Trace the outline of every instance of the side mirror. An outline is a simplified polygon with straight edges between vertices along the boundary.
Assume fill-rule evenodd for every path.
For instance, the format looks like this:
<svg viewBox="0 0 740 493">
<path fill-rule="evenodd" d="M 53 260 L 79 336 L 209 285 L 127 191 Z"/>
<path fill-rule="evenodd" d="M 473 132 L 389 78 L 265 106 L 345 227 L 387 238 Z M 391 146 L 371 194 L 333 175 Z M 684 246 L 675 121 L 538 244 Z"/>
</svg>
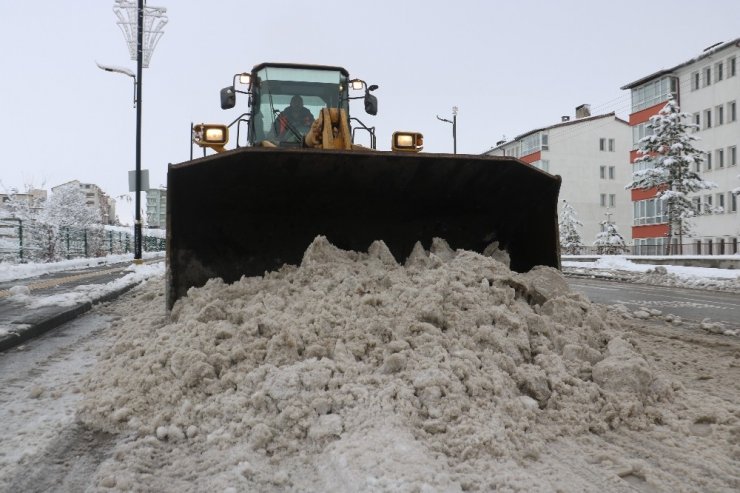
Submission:
<svg viewBox="0 0 740 493">
<path fill-rule="evenodd" d="M 377 98 L 373 95 L 368 92 L 365 94 L 364 101 L 365 111 L 370 115 L 377 115 L 378 105 Z"/>
<path fill-rule="evenodd" d="M 228 87 L 224 88 L 220 91 L 220 103 L 222 109 L 230 109 L 234 107 L 236 103 L 236 94 L 235 90 L 233 86 Z"/>
</svg>

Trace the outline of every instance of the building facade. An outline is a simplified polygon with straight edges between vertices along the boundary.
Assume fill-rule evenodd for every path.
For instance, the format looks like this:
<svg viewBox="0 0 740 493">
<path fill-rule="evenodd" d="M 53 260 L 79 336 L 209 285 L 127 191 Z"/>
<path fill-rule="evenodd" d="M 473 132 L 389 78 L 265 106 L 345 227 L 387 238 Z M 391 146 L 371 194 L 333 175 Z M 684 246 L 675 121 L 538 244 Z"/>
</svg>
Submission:
<svg viewBox="0 0 740 493">
<path fill-rule="evenodd" d="M 699 56 L 669 69 L 662 70 L 625 85 L 622 89 L 631 91 L 631 110 L 629 121 L 632 131 L 630 162 L 638 158 L 639 140 L 651 132 L 648 126 L 651 116 L 658 114 L 670 98 L 674 97 L 683 113 L 689 113 L 693 124 L 698 125 L 693 134 L 699 139 L 694 146 L 704 152 L 704 161 L 695 169 L 703 179 L 715 183 L 717 188 L 694 193 L 692 198 L 697 216 L 690 220 L 691 229 L 688 237 L 674 240 L 671 252 L 686 254 L 737 254 L 740 237 L 740 215 L 738 211 L 738 196 L 731 192 L 740 186 L 737 149 L 740 142 L 740 128 L 737 105 L 740 100 L 740 77 L 737 64 L 740 57 L 740 38 L 727 43 L 720 43 L 704 50 Z M 669 228 L 662 204 L 656 199 L 657 189 L 632 190 L 633 216 L 632 234 L 637 254 L 661 254 L 667 251 Z"/>
<path fill-rule="evenodd" d="M 147 208 L 146 210 L 148 227 L 164 229 L 166 228 L 166 205 L 167 193 L 166 189 L 149 189 L 147 192 Z"/>
<path fill-rule="evenodd" d="M 81 183 L 77 180 L 73 180 L 51 188 L 52 194 L 56 190 L 63 187 L 74 186 L 78 187 L 84 192 L 87 206 L 99 211 L 102 224 L 112 225 L 116 225 L 117 221 L 115 204 L 115 200 L 109 196 L 98 186 L 94 184 Z"/>
<path fill-rule="evenodd" d="M 583 224 L 579 231 L 585 248 L 593 245 L 597 234 L 602 231 L 602 221 L 613 222 L 629 246 L 631 239 L 632 211 L 629 192 L 624 187 L 630 181 L 631 173 L 628 156 L 631 143 L 629 124 L 612 113 L 592 116 L 588 104 L 577 107 L 575 117 L 563 116 L 559 123 L 527 132 L 509 141 L 497 143 L 496 147 L 486 152 L 486 155 L 513 156 L 540 169 L 562 177 L 559 205 L 565 200 L 574 208 L 579 219 Z"/>
</svg>

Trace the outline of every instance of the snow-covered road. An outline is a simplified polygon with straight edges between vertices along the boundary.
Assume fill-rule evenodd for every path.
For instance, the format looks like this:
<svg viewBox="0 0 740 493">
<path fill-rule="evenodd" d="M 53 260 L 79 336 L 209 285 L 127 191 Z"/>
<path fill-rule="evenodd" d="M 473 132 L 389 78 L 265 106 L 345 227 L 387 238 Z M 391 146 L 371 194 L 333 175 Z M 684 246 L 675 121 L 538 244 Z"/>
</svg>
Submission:
<svg viewBox="0 0 740 493">
<path fill-rule="evenodd" d="M 331 260 L 331 250 L 318 245 L 313 267 L 286 271 L 262 283 L 255 281 L 232 287 L 214 285 L 197 291 L 177 312 L 178 321 L 166 319 L 161 275 L 62 330 L 1 357 L 3 401 L 0 418 L 7 425 L 0 436 L 0 491 L 243 491 L 484 491 L 496 488 L 510 491 L 733 492 L 740 488 L 738 445 L 740 397 L 740 339 L 655 320 L 613 319 L 616 315 L 572 297 L 545 302 L 549 308 L 531 308 L 513 293 L 522 289 L 536 297 L 556 296 L 547 283 L 534 290 L 526 277 L 514 277 L 496 263 L 482 281 L 461 258 L 458 270 L 445 271 L 441 257 L 415 260 L 422 266 L 405 273 L 386 263 L 382 251 L 362 264 L 350 259 Z M 457 328 L 461 317 L 477 320 L 493 315 L 498 331 L 482 325 L 472 346 L 460 347 L 469 337 Z M 408 309 L 421 311 L 389 332 L 381 312 L 415 299 Z M 110 426 L 127 430 L 110 436 L 101 430 Z M 327 338 L 311 344 L 305 337 L 337 337 L 330 345 Z M 543 353 L 520 361 L 519 351 Z M 390 285 L 399 290 L 394 297 L 382 292 Z M 481 305 L 477 298 L 498 301 L 495 306 Z M 417 291 L 405 278 L 422 280 Z M 210 372 L 213 364 L 221 368 L 218 380 Z M 537 386 L 546 376 L 552 391 Z M 532 396 L 551 403 L 543 410 Z M 344 268 L 357 274 L 348 279 Z M 477 360 L 487 371 L 469 363 Z"/>
</svg>

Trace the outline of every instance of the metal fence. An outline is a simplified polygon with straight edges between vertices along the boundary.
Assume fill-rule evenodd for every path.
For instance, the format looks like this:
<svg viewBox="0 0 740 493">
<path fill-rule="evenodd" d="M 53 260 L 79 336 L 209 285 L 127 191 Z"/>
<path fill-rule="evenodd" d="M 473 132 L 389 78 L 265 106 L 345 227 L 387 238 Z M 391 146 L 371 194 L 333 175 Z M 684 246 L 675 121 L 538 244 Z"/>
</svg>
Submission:
<svg viewBox="0 0 740 493">
<path fill-rule="evenodd" d="M 38 262 L 85 257 L 96 257 L 111 254 L 132 253 L 134 248 L 133 232 L 105 230 L 101 227 L 85 228 L 62 227 L 56 228 L 33 221 L 24 221 L 13 218 L 0 218 L 0 260 L 11 262 Z M 144 251 L 165 251 L 165 239 L 144 234 L 142 241 Z"/>
<path fill-rule="evenodd" d="M 731 255 L 740 253 L 740 246 L 737 239 L 731 239 L 726 241 L 721 239 L 715 241 L 709 240 L 678 244 L 674 243 L 668 249 L 666 245 L 633 245 L 625 247 L 623 252 L 619 255 L 687 255 L 705 256 L 720 255 Z M 584 246 L 579 248 L 577 252 L 568 252 L 568 254 L 579 255 L 602 255 L 615 254 L 612 252 L 604 251 L 602 247 L 590 246 Z"/>
</svg>

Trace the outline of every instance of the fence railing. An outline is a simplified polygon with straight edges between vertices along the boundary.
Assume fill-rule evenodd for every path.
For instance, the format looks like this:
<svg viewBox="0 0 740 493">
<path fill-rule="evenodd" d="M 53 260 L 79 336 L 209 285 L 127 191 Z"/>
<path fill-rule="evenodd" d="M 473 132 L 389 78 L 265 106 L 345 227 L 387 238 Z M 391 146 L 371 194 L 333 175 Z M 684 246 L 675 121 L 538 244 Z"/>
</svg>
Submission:
<svg viewBox="0 0 740 493">
<path fill-rule="evenodd" d="M 13 218 L 0 218 L 0 260 L 12 262 L 38 262 L 85 257 L 94 257 L 112 254 L 132 253 L 134 246 L 133 232 L 106 230 L 99 226 L 90 228 L 61 227 L 57 228 L 31 221 L 25 221 Z M 147 235 L 142 236 L 143 251 L 165 251 L 165 239 Z"/>
<path fill-rule="evenodd" d="M 699 256 L 726 255 L 731 255 L 740 253 L 740 246 L 736 239 L 728 241 L 701 241 L 679 244 L 672 244 L 669 249 L 664 245 L 633 245 L 625 247 L 623 251 L 619 255 L 695 255 Z M 562 254 L 581 255 L 605 255 L 614 254 L 614 252 L 605 251 L 603 247 L 589 246 L 584 246 L 575 251 L 566 252 L 563 248 Z"/>
</svg>

